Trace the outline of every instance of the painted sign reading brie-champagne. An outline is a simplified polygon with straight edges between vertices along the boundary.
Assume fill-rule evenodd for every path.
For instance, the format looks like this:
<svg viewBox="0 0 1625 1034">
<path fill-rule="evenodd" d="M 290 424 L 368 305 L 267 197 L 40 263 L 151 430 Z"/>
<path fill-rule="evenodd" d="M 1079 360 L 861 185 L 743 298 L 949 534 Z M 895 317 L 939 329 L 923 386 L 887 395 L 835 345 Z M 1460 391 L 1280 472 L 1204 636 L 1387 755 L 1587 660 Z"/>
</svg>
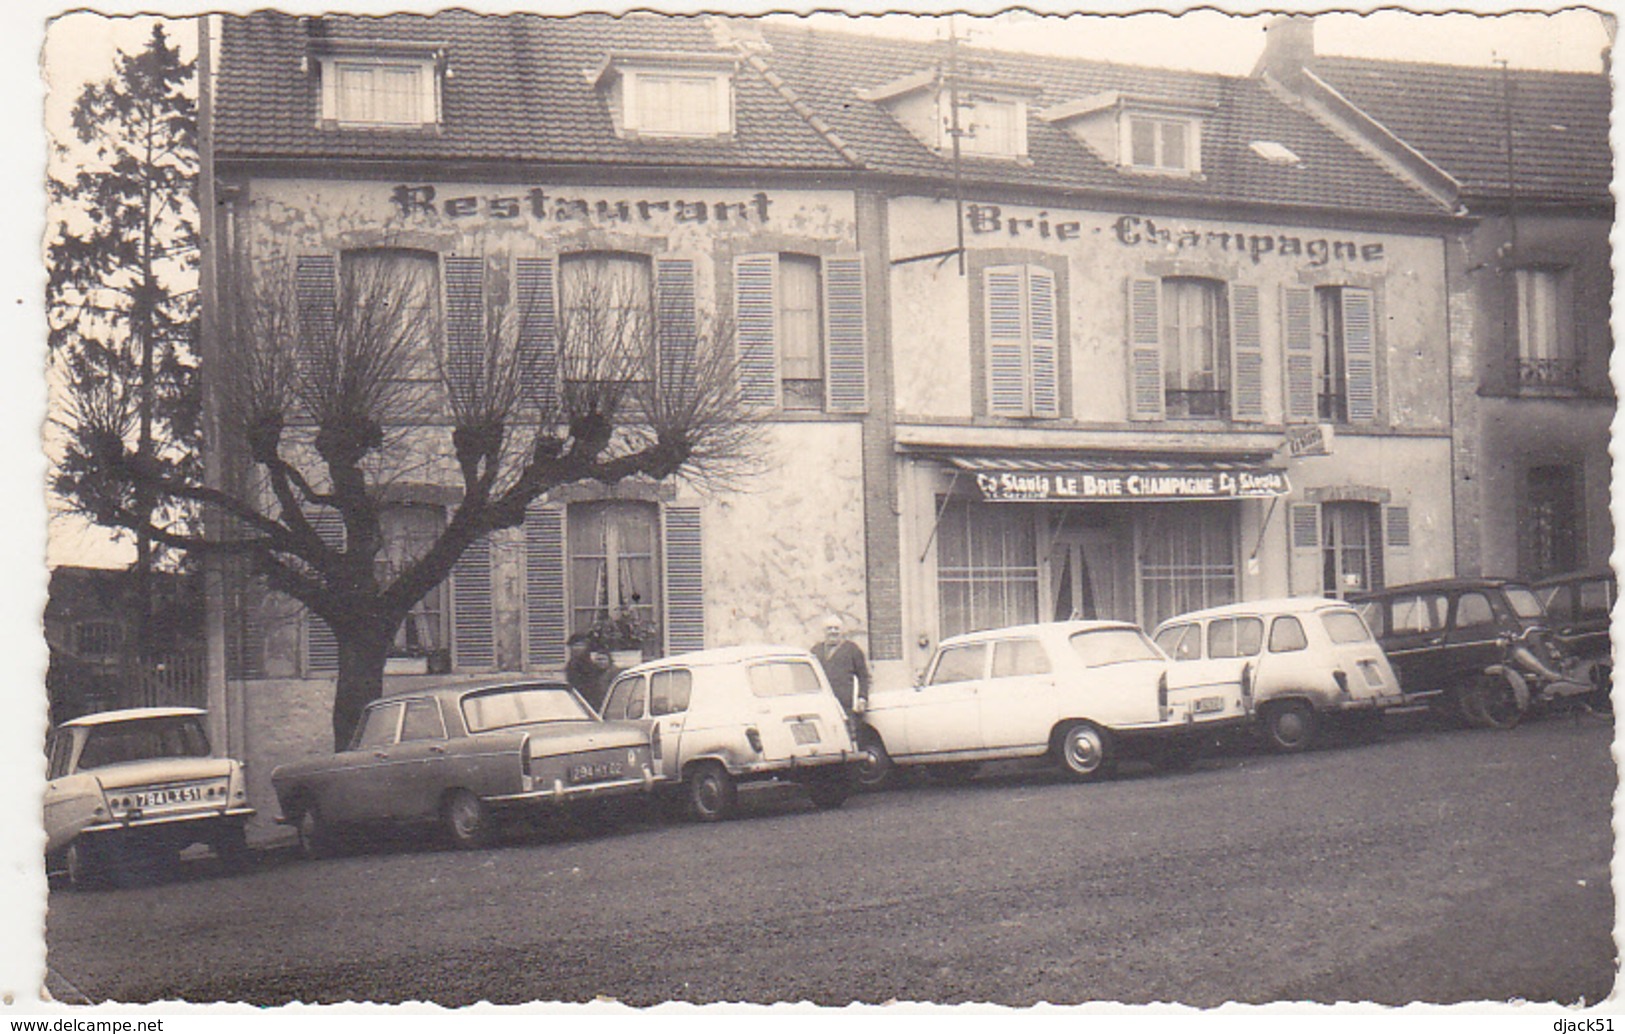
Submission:
<svg viewBox="0 0 1625 1034">
<path fill-rule="evenodd" d="M 459 194 L 443 196 L 435 185 L 398 184 L 392 189 L 391 200 L 402 216 L 427 215 L 457 219 L 480 218 L 502 221 L 524 219 L 562 223 L 576 222 L 603 225 L 646 223 L 668 220 L 675 223 L 768 223 L 772 198 L 761 190 L 737 200 L 700 200 L 675 197 L 654 197 L 614 199 L 556 195 L 536 186 L 516 193 Z"/>
<path fill-rule="evenodd" d="M 1383 242 L 1303 236 L 1284 232 L 1247 232 L 1239 230 L 1201 229 L 1137 215 L 1120 215 L 1109 226 L 1114 239 L 1123 246 L 1148 246 L 1166 252 L 1213 250 L 1249 257 L 1256 265 L 1269 255 L 1300 259 L 1311 267 L 1324 266 L 1333 261 L 1371 263 L 1385 261 Z M 1055 219 L 1046 209 L 1024 214 L 989 204 L 968 204 L 965 210 L 966 229 L 974 236 L 998 235 L 1008 239 L 1071 241 L 1082 239 L 1086 225 L 1080 220 Z"/>
<path fill-rule="evenodd" d="M 1287 495 L 1291 489 L 1285 472 L 1276 468 L 1228 469 L 1137 470 L 1061 466 L 1042 470 L 975 470 L 974 478 L 985 502 L 1113 502 L 1230 499 Z"/>
</svg>

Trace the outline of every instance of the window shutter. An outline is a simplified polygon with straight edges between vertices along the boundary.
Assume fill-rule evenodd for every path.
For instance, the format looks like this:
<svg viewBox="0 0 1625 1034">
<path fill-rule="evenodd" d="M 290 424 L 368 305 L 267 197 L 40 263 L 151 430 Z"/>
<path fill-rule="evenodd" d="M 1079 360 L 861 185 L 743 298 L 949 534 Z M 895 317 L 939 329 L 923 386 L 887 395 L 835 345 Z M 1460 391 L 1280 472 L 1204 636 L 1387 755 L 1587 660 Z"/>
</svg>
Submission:
<svg viewBox="0 0 1625 1034">
<path fill-rule="evenodd" d="M 868 405 L 866 311 L 863 260 L 861 256 L 827 257 L 823 264 L 824 316 L 827 372 L 826 387 L 828 410 L 838 412 L 865 412 Z"/>
<path fill-rule="evenodd" d="M 1373 423 L 1376 418 L 1376 395 L 1374 297 L 1372 290 L 1345 287 L 1342 291 L 1342 304 L 1344 324 L 1344 344 L 1348 400 L 1348 418 L 1351 423 Z"/>
<path fill-rule="evenodd" d="M 664 515 L 665 599 L 666 609 L 665 630 L 666 648 L 672 654 L 704 649 L 705 645 L 702 546 L 700 511 L 697 506 L 674 506 L 666 507 Z"/>
<path fill-rule="evenodd" d="M 684 397 L 694 389 L 697 330 L 695 306 L 695 263 L 689 258 L 658 258 L 656 262 L 656 305 L 659 390 L 662 397 Z"/>
<path fill-rule="evenodd" d="M 1263 355 L 1261 338 L 1259 289 L 1256 285 L 1236 284 L 1230 288 L 1232 375 L 1232 416 L 1235 421 L 1261 422 L 1264 418 L 1263 381 Z"/>
<path fill-rule="evenodd" d="M 1386 542 L 1389 548 L 1395 550 L 1409 549 L 1411 544 L 1411 532 L 1409 506 L 1386 506 L 1385 510 Z"/>
<path fill-rule="evenodd" d="M 327 674 L 337 672 L 339 665 L 339 653 L 337 639 L 327 622 L 306 609 L 305 620 L 306 673 L 311 674 Z M 345 541 L 345 528 L 342 517 L 338 513 L 328 510 L 320 510 L 306 513 L 307 519 L 319 538 L 330 547 L 342 548 Z"/>
<path fill-rule="evenodd" d="M 308 255 L 297 258 L 295 289 L 300 339 L 300 369 L 305 376 L 323 376 L 335 360 L 337 310 L 337 263 L 333 255 Z"/>
<path fill-rule="evenodd" d="M 1058 344 L 1056 278 L 1049 269 L 1028 266 L 1028 307 L 1032 381 L 1032 408 L 1034 416 L 1059 417 Z"/>
<path fill-rule="evenodd" d="M 1282 322 L 1287 422 L 1316 422 L 1318 415 L 1316 395 L 1313 320 L 1313 290 L 1305 288 L 1284 287 L 1282 293 Z"/>
<path fill-rule="evenodd" d="M 1290 521 L 1289 533 L 1292 556 L 1290 571 L 1290 589 L 1294 594 L 1319 595 L 1323 590 L 1323 575 L 1321 549 L 1321 508 L 1317 503 L 1291 504 L 1289 511 Z"/>
<path fill-rule="evenodd" d="M 517 349 L 525 398 L 532 400 L 543 410 L 551 410 L 557 403 L 558 362 L 556 332 L 556 313 L 555 260 L 550 257 L 519 257 L 515 263 L 516 300 L 519 310 Z"/>
<path fill-rule="evenodd" d="M 777 355 L 777 258 L 773 255 L 747 255 L 736 258 L 734 266 L 735 317 L 738 353 L 737 357 L 741 398 L 747 405 L 773 407 L 780 405 L 780 386 Z"/>
<path fill-rule="evenodd" d="M 1297 550 L 1318 550 L 1320 546 L 1320 507 L 1315 504 L 1293 504 L 1291 508 L 1292 547 Z"/>
<path fill-rule="evenodd" d="M 491 545 L 488 537 L 483 536 L 468 545 L 454 567 L 452 584 L 453 626 L 452 644 L 454 666 L 460 670 L 495 668 Z"/>
<path fill-rule="evenodd" d="M 1129 357 L 1129 416 L 1131 420 L 1160 420 L 1164 418 L 1164 394 L 1160 308 L 1161 282 L 1154 278 L 1130 278 L 1127 287 L 1128 337 Z"/>
<path fill-rule="evenodd" d="M 525 546 L 526 660 L 529 667 L 562 667 L 566 659 L 567 622 L 566 617 L 564 538 L 564 510 L 559 507 L 533 504 L 526 512 L 523 524 Z"/>
<path fill-rule="evenodd" d="M 446 324 L 446 368 L 450 387 L 456 400 L 471 404 L 482 385 L 484 344 L 483 340 L 484 258 L 477 256 L 447 256 L 443 259 Z"/>
<path fill-rule="evenodd" d="M 983 272 L 985 325 L 988 359 L 989 409 L 994 415 L 1023 416 L 1030 414 L 1026 384 L 1026 346 L 1023 271 L 1021 267 L 1003 266 L 986 268 Z"/>
</svg>

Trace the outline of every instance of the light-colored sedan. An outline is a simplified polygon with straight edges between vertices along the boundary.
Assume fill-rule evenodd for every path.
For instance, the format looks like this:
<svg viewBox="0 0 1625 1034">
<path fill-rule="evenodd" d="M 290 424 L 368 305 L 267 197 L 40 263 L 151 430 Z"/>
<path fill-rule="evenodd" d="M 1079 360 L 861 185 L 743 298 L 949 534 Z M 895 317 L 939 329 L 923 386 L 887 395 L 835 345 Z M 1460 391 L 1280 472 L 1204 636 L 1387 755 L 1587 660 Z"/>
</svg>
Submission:
<svg viewBox="0 0 1625 1034">
<path fill-rule="evenodd" d="M 270 775 L 282 812 L 278 821 L 296 826 L 307 855 L 330 853 L 342 833 L 356 828 L 439 823 L 453 845 L 478 848 L 490 841 L 498 818 L 513 811 L 560 806 L 585 799 L 648 792 L 660 778 L 646 731 L 634 723 L 602 721 L 567 684 L 547 682 L 460 683 L 385 697 L 366 707 L 348 750 L 279 766 Z"/>
<path fill-rule="evenodd" d="M 208 844 L 229 864 L 245 858 L 244 824 L 251 815 L 241 763 L 231 758 L 212 756 L 201 709 L 182 707 L 120 709 L 76 718 L 53 730 L 48 737 L 48 778 L 43 799 L 47 872 L 65 872 L 75 886 L 92 885 L 139 869 L 171 864 L 180 850 L 194 844 Z"/>
<path fill-rule="evenodd" d="M 1238 677 L 1247 685 L 1262 732 L 1271 748 L 1283 752 L 1301 751 L 1311 745 L 1329 718 L 1375 726 L 1384 708 L 1405 703 L 1394 669 L 1363 619 L 1353 607 L 1339 600 L 1319 597 L 1300 597 L 1237 603 L 1176 616 L 1160 625 L 1153 638 L 1179 667 L 1202 671 L 1213 677 Z"/>
<path fill-rule="evenodd" d="M 1125 622 L 1074 621 L 1022 626 L 971 633 L 943 639 L 914 687 L 873 692 L 862 715 L 859 745 L 866 753 L 865 784 L 882 785 L 898 765 L 954 766 L 946 771 L 963 776 L 987 760 L 1048 756 L 1069 776 L 1087 780 L 1107 773 L 1120 756 L 1139 755 L 1173 768 L 1188 765 L 1217 728 L 1246 721 L 1248 712 L 1236 677 L 1207 679 L 1178 672 L 1139 627 Z"/>
</svg>

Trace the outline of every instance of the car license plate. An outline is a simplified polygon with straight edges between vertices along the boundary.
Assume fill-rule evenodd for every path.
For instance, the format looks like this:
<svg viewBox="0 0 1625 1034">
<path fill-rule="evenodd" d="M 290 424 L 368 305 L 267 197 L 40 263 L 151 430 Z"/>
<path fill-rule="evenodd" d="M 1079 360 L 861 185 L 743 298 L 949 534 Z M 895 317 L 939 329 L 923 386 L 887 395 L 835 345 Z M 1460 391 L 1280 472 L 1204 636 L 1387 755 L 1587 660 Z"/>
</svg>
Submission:
<svg viewBox="0 0 1625 1034">
<path fill-rule="evenodd" d="M 132 807 L 140 809 L 176 803 L 183 803 L 202 800 L 203 788 L 197 785 L 190 786 L 172 787 L 132 794 Z"/>
<path fill-rule="evenodd" d="M 620 777 L 624 772 L 624 765 L 619 762 L 605 762 L 600 763 L 572 765 L 568 770 L 568 775 L 570 783 L 584 783 L 600 781 Z"/>
<path fill-rule="evenodd" d="M 791 726 L 794 742 L 799 745 L 819 744 L 821 740 L 817 727 L 811 722 L 797 722 Z"/>
<path fill-rule="evenodd" d="M 1222 712 L 1225 708 L 1225 699 L 1221 696 L 1212 696 L 1197 699 L 1194 703 L 1192 709 L 1194 713 L 1199 714 Z"/>
</svg>

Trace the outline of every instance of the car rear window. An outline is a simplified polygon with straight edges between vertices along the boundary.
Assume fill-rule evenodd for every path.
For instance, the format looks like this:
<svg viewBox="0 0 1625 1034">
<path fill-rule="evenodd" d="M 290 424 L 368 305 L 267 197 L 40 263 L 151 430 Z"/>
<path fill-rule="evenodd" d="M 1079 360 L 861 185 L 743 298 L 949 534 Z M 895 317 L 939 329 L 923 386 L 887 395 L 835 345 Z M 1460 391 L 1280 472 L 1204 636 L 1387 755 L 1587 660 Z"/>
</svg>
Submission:
<svg viewBox="0 0 1625 1034">
<path fill-rule="evenodd" d="M 1097 667 L 1142 660 L 1163 660 L 1163 655 L 1141 630 L 1112 628 L 1076 632 L 1068 639 L 1074 651 L 1086 667 Z"/>
<path fill-rule="evenodd" d="M 766 698 L 814 694 L 819 692 L 821 688 L 816 671 L 808 661 L 773 661 L 751 665 L 748 669 L 748 678 L 752 694 L 757 697 Z"/>
<path fill-rule="evenodd" d="M 1306 649 L 1308 645 L 1307 637 L 1300 621 L 1294 616 L 1278 616 L 1272 622 L 1270 631 L 1269 646 L 1270 653 L 1279 653 L 1294 652 Z"/>
<path fill-rule="evenodd" d="M 1525 619 L 1538 619 L 1544 617 L 1545 613 L 1538 600 L 1532 591 L 1521 586 L 1506 586 L 1504 590 L 1505 597 L 1518 617 Z"/>
<path fill-rule="evenodd" d="M 1334 610 L 1322 614 L 1322 623 L 1333 643 L 1343 644 L 1367 642 L 1371 640 L 1371 636 L 1365 624 L 1357 613 L 1351 610 Z"/>
<path fill-rule="evenodd" d="M 994 644 L 993 668 L 992 673 L 994 678 L 1050 674 L 1052 669 L 1049 659 L 1040 642 L 1036 639 L 1025 638 L 999 641 Z"/>
<path fill-rule="evenodd" d="M 156 758 L 208 757 L 209 745 L 201 723 L 195 715 L 128 720 L 91 726 L 80 754 L 77 766 L 80 770 Z"/>
<path fill-rule="evenodd" d="M 594 717 L 567 687 L 531 686 L 468 695 L 463 698 L 461 707 L 465 723 L 471 733 L 529 724 L 590 720 Z"/>
</svg>

